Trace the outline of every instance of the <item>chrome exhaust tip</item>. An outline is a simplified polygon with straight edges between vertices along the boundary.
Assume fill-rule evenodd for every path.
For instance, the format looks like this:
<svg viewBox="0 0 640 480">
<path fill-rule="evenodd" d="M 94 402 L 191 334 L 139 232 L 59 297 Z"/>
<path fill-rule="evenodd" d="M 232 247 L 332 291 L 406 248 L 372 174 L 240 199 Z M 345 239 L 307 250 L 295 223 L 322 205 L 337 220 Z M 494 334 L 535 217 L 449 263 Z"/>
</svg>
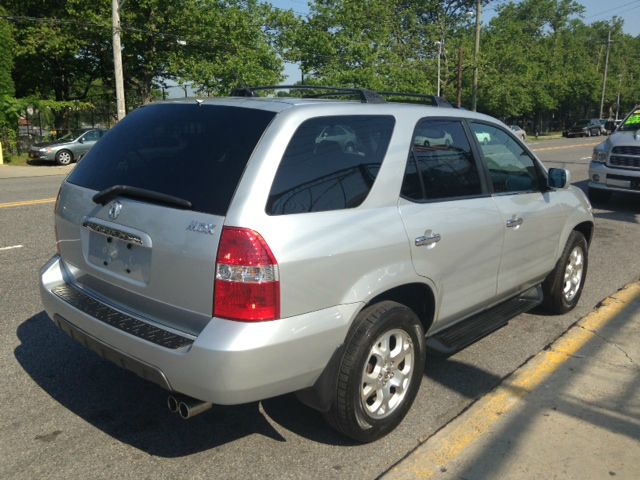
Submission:
<svg viewBox="0 0 640 480">
<path fill-rule="evenodd" d="M 167 404 L 168 408 L 171 413 L 176 413 L 178 412 L 179 402 L 175 396 L 171 395 L 170 394 L 167 398 Z"/>
<path fill-rule="evenodd" d="M 199 400 L 191 398 L 183 398 L 178 404 L 178 413 L 182 418 L 186 420 L 202 413 L 212 408 L 212 403 Z"/>
</svg>

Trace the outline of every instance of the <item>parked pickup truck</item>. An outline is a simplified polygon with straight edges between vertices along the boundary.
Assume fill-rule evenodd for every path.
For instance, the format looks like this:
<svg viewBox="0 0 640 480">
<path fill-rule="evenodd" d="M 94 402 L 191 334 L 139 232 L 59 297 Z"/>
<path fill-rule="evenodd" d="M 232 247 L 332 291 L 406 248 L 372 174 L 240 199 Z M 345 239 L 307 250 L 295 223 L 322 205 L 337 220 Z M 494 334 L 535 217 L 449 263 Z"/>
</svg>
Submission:
<svg viewBox="0 0 640 480">
<path fill-rule="evenodd" d="M 618 127 L 613 134 L 594 148 L 589 170 L 589 196 L 592 201 L 607 201 L 614 191 L 640 194 L 640 105 L 637 105 L 629 114 Z"/>
</svg>

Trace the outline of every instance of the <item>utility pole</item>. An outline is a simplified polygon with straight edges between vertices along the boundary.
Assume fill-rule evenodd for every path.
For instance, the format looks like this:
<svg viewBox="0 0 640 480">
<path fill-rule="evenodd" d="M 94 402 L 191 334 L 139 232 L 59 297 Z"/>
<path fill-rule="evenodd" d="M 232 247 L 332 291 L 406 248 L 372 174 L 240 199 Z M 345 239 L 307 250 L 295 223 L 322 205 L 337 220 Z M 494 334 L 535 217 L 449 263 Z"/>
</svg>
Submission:
<svg viewBox="0 0 640 480">
<path fill-rule="evenodd" d="M 437 71 L 437 96 L 440 97 L 441 91 L 441 59 L 442 53 L 443 41 L 437 41 L 436 44 L 438 47 Z"/>
<path fill-rule="evenodd" d="M 461 46 L 459 49 L 458 61 L 457 78 L 457 107 L 459 108 L 461 107 L 462 93 L 463 68 L 464 49 Z"/>
<path fill-rule="evenodd" d="M 480 47 L 481 12 L 482 4 L 482 0 L 477 0 L 476 9 L 476 22 L 475 41 L 474 64 L 473 78 L 472 99 L 472 110 L 477 111 L 478 78 L 478 67 Z"/>
<path fill-rule="evenodd" d="M 619 74 L 619 82 L 617 98 L 616 107 L 616 115 L 615 120 L 618 121 L 619 117 L 620 101 L 621 91 L 621 87 L 623 78 L 623 74 Z"/>
<path fill-rule="evenodd" d="M 116 91 L 117 109 L 117 118 L 119 122 L 121 120 L 126 116 L 124 89 L 123 74 L 121 50 L 120 34 L 121 30 L 120 23 L 119 4 L 119 0 L 112 0 L 112 19 L 113 41 L 114 69 L 114 75 Z"/>
<path fill-rule="evenodd" d="M 600 107 L 599 118 L 603 118 L 604 99 L 605 97 L 607 79 L 608 71 L 608 65 L 610 49 L 612 43 L 611 38 L 611 28 L 608 33 L 607 47 L 606 51 L 605 62 L 604 76 Z"/>
</svg>

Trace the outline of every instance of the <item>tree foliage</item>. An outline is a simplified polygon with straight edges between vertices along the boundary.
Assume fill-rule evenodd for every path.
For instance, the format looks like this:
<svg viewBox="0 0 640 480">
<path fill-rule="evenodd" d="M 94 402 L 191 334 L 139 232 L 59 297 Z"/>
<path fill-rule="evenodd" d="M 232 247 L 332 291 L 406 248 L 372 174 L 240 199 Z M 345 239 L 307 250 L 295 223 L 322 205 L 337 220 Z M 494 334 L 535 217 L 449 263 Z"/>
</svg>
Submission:
<svg viewBox="0 0 640 480">
<path fill-rule="evenodd" d="M 451 100 L 455 98 L 458 73 L 462 73 L 462 103 L 470 104 L 473 67 L 475 0 L 309 0 L 309 14 L 303 17 L 255 0 L 126 0 L 121 7 L 123 58 L 126 96 L 129 109 L 161 96 L 160 90 L 169 80 L 192 86 L 197 92 L 213 95 L 225 94 L 237 86 L 281 82 L 283 61 L 298 63 L 308 83 L 367 87 L 371 89 L 436 93 L 440 49 L 441 91 Z M 605 116 L 615 109 L 619 93 L 623 111 L 640 100 L 636 80 L 640 74 L 640 39 L 623 34 L 621 19 L 587 25 L 581 18 L 584 9 L 577 0 L 530 0 L 510 1 L 482 0 L 495 11 L 490 21 L 483 22 L 479 68 L 479 109 L 502 118 L 552 118 L 559 120 L 597 114 L 602 93 L 607 34 L 611 31 L 612 39 L 605 102 Z M 17 98 L 34 97 L 59 102 L 67 107 L 54 109 L 58 129 L 69 121 L 69 112 L 81 102 L 106 115 L 114 111 L 111 0 L 4 0 L 8 21 L 0 21 L 1 43 L 14 46 L 0 50 L 0 88 L 11 96 L 2 101 L 10 112 L 14 90 Z M 13 83 L 6 73 L 12 70 Z"/>
</svg>

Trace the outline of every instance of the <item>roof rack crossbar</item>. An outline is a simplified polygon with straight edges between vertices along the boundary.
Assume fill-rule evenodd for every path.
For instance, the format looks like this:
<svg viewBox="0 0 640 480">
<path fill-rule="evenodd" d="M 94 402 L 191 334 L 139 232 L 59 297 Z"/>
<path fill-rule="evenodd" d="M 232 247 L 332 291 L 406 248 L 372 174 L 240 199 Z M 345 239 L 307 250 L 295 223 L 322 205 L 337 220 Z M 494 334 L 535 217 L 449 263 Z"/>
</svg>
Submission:
<svg viewBox="0 0 640 480">
<path fill-rule="evenodd" d="M 316 95 L 316 97 L 324 97 L 333 95 L 348 94 L 353 95 L 358 97 L 362 103 L 386 103 L 385 99 L 377 93 L 366 89 L 306 85 L 279 85 L 275 86 L 262 86 L 237 88 L 231 91 L 231 96 L 250 97 L 257 97 L 256 91 L 275 90 L 298 90 L 317 91 L 319 90 L 329 92 L 325 94 Z"/>
<path fill-rule="evenodd" d="M 394 92 L 375 92 L 379 95 L 383 97 L 401 97 L 414 98 L 420 100 L 428 100 L 429 104 L 433 106 L 442 107 L 452 107 L 452 105 L 446 100 L 444 98 L 433 95 L 421 94 L 414 93 Z"/>
</svg>

